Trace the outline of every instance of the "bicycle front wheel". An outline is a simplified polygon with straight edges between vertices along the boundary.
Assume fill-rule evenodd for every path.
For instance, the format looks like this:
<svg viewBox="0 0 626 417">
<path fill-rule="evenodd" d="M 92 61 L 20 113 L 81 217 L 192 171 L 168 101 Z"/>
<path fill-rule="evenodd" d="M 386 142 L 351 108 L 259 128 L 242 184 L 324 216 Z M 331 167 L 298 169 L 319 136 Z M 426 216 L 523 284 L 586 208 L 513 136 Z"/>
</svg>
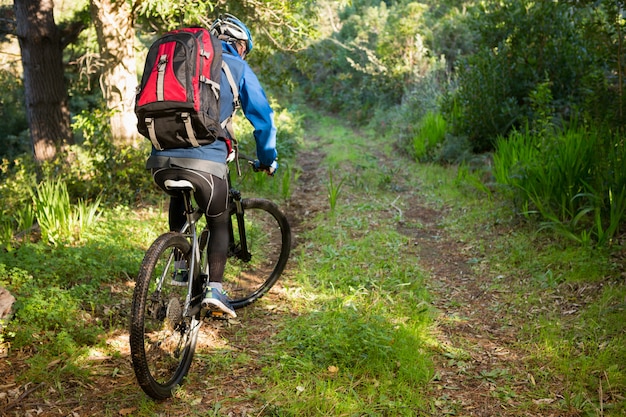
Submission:
<svg viewBox="0 0 626 417">
<path fill-rule="evenodd" d="M 291 233 L 289 224 L 286 217 L 274 203 L 268 200 L 252 198 L 242 200 L 243 214 L 243 222 L 232 207 L 231 216 L 232 230 L 229 257 L 226 268 L 223 285 L 231 300 L 232 306 L 236 309 L 242 308 L 252 303 L 265 294 L 276 282 L 284 270 L 289 256 L 291 245 Z"/>
<path fill-rule="evenodd" d="M 162 235 L 150 246 L 145 255 L 136 280 L 131 314 L 130 343 L 132 362 L 136 377 L 143 391 L 154 399 L 161 400 L 172 396 L 173 392 L 182 381 L 189 370 L 194 353 L 200 324 L 200 315 L 184 316 L 184 307 L 188 286 L 173 285 L 172 280 L 175 268 L 174 263 L 175 259 L 191 261 L 191 244 L 181 233 L 171 232 Z M 202 289 L 193 289 L 198 299 Z"/>
</svg>

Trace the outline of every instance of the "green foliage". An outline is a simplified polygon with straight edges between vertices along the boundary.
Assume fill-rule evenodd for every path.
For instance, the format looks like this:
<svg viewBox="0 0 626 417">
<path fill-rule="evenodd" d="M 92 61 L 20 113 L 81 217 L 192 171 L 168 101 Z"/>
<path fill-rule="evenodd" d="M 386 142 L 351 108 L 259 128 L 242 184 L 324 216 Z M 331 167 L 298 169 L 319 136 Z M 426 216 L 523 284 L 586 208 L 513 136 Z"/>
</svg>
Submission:
<svg viewBox="0 0 626 417">
<path fill-rule="evenodd" d="M 274 119 L 277 129 L 276 147 L 278 152 L 279 164 L 283 161 L 287 162 L 293 160 L 301 146 L 304 134 L 303 127 L 303 117 L 299 112 L 297 106 L 292 109 L 284 107 L 275 100 L 271 100 L 271 105 L 274 111 Z M 236 116 L 233 125 L 240 149 L 243 153 L 251 157 L 256 156 L 256 144 L 254 140 L 253 127 L 241 114 Z"/>
<path fill-rule="evenodd" d="M 426 37 L 426 43 L 434 53 L 435 56 L 444 56 L 449 72 L 457 67 L 457 62 L 461 59 L 471 54 L 475 51 L 477 39 L 477 32 L 470 26 L 471 16 L 467 11 L 467 5 L 473 2 L 454 1 L 447 5 L 443 2 L 435 2 L 431 7 L 429 15 L 429 25 L 431 28 L 431 35 Z"/>
<path fill-rule="evenodd" d="M 93 335 L 99 329 L 92 329 L 82 324 L 77 320 L 80 314 L 80 300 L 73 294 L 64 289 L 51 286 L 47 288 L 38 288 L 26 298 L 21 297 L 16 306 L 17 314 L 17 331 L 14 343 L 18 349 L 31 343 L 33 336 L 33 332 L 36 334 L 41 331 L 46 339 L 58 339 L 59 345 L 52 348 L 59 348 L 59 351 L 49 351 L 52 356 L 62 354 L 64 349 L 72 347 L 67 345 L 69 335 L 76 344 L 91 344 L 95 342 Z M 55 332 L 65 328 L 64 334 L 55 334 Z M 54 308 L 50 308 L 50 300 L 55 300 Z M 32 284 L 23 289 L 35 289 Z"/>
<path fill-rule="evenodd" d="M 592 239 L 601 245 L 609 243 L 618 231 L 626 213 L 626 150 L 620 137 L 599 129 L 581 127 L 573 125 L 554 135 L 545 136 L 528 133 L 516 132 L 509 137 L 499 139 L 494 157 L 494 176 L 499 183 L 505 185 L 519 208 L 528 213 L 538 211 L 546 227 L 553 227 L 580 242 L 589 243 Z"/>
<path fill-rule="evenodd" d="M 80 199 L 76 207 L 72 206 L 67 188 L 64 182 L 60 180 L 54 181 L 45 181 L 39 184 L 33 195 L 33 202 L 34 208 L 33 215 L 41 229 L 42 239 L 54 245 L 64 242 L 70 242 L 74 240 L 80 240 L 83 233 L 94 224 L 98 217 L 99 198 L 93 204 L 87 204 Z"/>
<path fill-rule="evenodd" d="M 278 174 L 281 181 L 280 184 L 280 195 L 284 200 L 288 200 L 292 195 L 293 189 L 298 180 L 302 170 L 295 168 L 288 164 L 284 164 Z"/>
<path fill-rule="evenodd" d="M 493 148 L 493 139 L 499 134 L 505 134 L 516 122 L 522 115 L 522 110 L 512 91 L 509 78 L 501 75 L 506 72 L 498 55 L 489 51 L 480 51 L 467 59 L 467 64 L 460 67 L 458 71 L 458 87 L 452 95 L 446 97 L 446 101 L 443 109 L 451 123 L 452 133 L 458 136 L 468 137 L 474 152 L 483 152 Z"/>
<path fill-rule="evenodd" d="M 159 1 L 147 1 L 138 3 L 137 13 L 140 19 L 144 19 L 153 26 L 164 32 L 184 26 L 204 24 L 205 26 L 213 20 L 209 17 L 214 13 L 215 1 L 209 0 L 200 0 L 192 2 L 181 2 L 174 0 L 161 0 Z"/>
<path fill-rule="evenodd" d="M 273 177 L 256 173 L 244 166 L 242 168 L 243 177 L 237 177 L 235 167 L 231 164 L 231 178 L 235 186 L 249 190 L 256 194 L 263 194 L 277 198 L 290 198 L 293 187 L 299 176 L 299 169 L 294 167 L 294 161 L 304 139 L 303 122 L 303 116 L 299 114 L 297 108 L 291 109 L 283 108 L 277 101 L 272 101 L 272 107 L 275 113 L 274 118 L 277 128 L 277 135 L 276 144 L 278 155 L 279 169 Z M 253 134 L 253 127 L 242 117 L 238 117 L 233 125 L 238 142 L 240 152 L 250 158 L 254 158 L 256 154 L 256 145 Z"/>
<path fill-rule="evenodd" d="M 280 160 L 290 161 L 294 160 L 302 144 L 304 135 L 303 122 L 303 117 L 296 109 L 282 108 L 276 101 L 272 101 L 272 107 L 275 113 L 274 118 L 277 129 L 276 145 Z"/>
<path fill-rule="evenodd" d="M 370 122 L 375 124 L 383 134 L 391 134 L 409 148 L 418 122 L 429 110 L 438 111 L 438 98 L 447 87 L 448 73 L 459 58 L 472 50 L 475 37 L 470 28 L 464 2 L 409 2 L 368 1 L 350 1 L 335 15 L 329 12 L 319 23 L 321 32 L 331 34 L 319 40 L 313 40 L 307 49 L 298 53 L 294 61 L 289 61 L 296 71 L 293 76 L 303 89 L 306 100 L 334 113 L 339 112 L 359 123 Z"/>
<path fill-rule="evenodd" d="M 15 232 L 23 232 L 28 230 L 34 223 L 34 214 L 31 195 L 28 191 L 33 189 L 37 186 L 36 169 L 33 158 L 28 156 L 23 155 L 11 161 L 5 159 L 0 166 L 0 179 L 0 197 L 3 202 L 0 212 L 0 231 L 2 238 L 1 243 L 7 249 L 12 248 L 12 243 Z"/>
<path fill-rule="evenodd" d="M 0 73 L 0 118 L 3 122 L 3 127 L 0 136 L 0 141 L 3 145 L 0 151 L 0 158 L 7 158 L 11 159 L 16 157 L 20 154 L 31 151 L 30 139 L 28 136 L 28 126 L 25 111 L 23 104 L 24 98 L 24 92 L 21 78 L 9 71 L 2 69 Z"/>
<path fill-rule="evenodd" d="M 407 56 L 421 57 L 421 43 L 414 41 L 415 33 L 383 38 L 387 28 L 398 22 L 388 20 L 391 14 L 385 3 L 381 2 L 378 6 L 367 7 L 362 10 L 363 15 L 353 14 L 346 17 L 341 30 L 330 38 L 315 43 L 305 50 L 297 54 L 296 62 L 300 83 L 304 88 L 304 94 L 311 100 L 331 112 L 341 112 L 361 121 L 370 120 L 376 107 L 398 104 L 402 96 L 404 87 L 402 82 L 410 70 L 405 60 Z M 393 40 L 404 45 L 399 52 L 394 45 L 389 44 Z M 402 62 L 400 68 L 395 65 Z"/>
<path fill-rule="evenodd" d="M 100 111 L 85 112 L 75 117 L 74 131 L 81 132 L 82 142 L 69 148 L 55 160 L 36 166 L 31 156 L 23 155 L 10 161 L 4 160 L 1 169 L 0 196 L 4 202 L 0 215 L 0 230 L 5 248 L 11 248 L 14 234 L 30 233 L 35 221 L 40 225 L 43 239 L 55 244 L 81 239 L 84 232 L 96 221 L 99 204 L 130 204 L 153 199 L 156 188 L 145 166 L 148 150 L 147 140 L 144 149 L 129 147 L 115 147 L 110 137 L 107 113 Z M 37 174 L 42 178 L 37 180 Z"/>
<path fill-rule="evenodd" d="M 76 378 L 77 375 L 88 376 L 87 372 L 73 365 L 71 361 L 64 363 L 57 367 L 52 365 L 76 357 L 87 347 L 97 343 L 97 336 L 102 330 L 94 323 L 84 324 L 85 315 L 81 307 L 82 299 L 73 291 L 58 287 L 52 283 L 38 280 L 25 270 L 17 267 L 8 268 L 0 260 L 0 271 L 4 278 L 2 284 L 9 287 L 16 295 L 17 301 L 14 306 L 15 316 L 8 326 L 8 332 L 12 349 L 21 349 L 28 348 L 38 353 L 28 359 L 30 368 L 20 376 L 21 380 L 33 382 L 50 381 L 57 383 L 65 378 Z M 31 265 L 22 265 L 27 269 Z"/>
<path fill-rule="evenodd" d="M 140 2 L 137 11 L 137 19 L 145 28 L 152 28 L 161 33 L 184 26 L 200 26 L 209 27 L 215 18 L 224 13 L 233 14 L 243 21 L 251 31 L 254 43 L 254 52 L 250 56 L 253 62 L 264 62 L 274 51 L 289 51 L 299 47 L 304 40 L 315 31 L 310 24 L 315 14 L 315 5 L 305 1 L 293 1 L 287 2 L 275 0 L 251 4 L 244 2 L 222 2 L 210 0 L 199 0 L 191 2 L 181 2 L 174 0 L 154 1 Z"/>
<path fill-rule="evenodd" d="M 444 140 L 447 130 L 447 123 L 441 114 L 437 113 L 429 112 L 422 118 L 416 135 L 413 139 L 413 153 L 416 159 L 421 160 L 425 158 L 429 152 L 432 153 L 435 147 L 441 144 Z"/>
<path fill-rule="evenodd" d="M 492 150 L 497 135 L 505 135 L 513 128 L 522 126 L 529 122 L 532 126 L 538 120 L 546 120 L 545 110 L 550 106 L 552 115 L 557 119 L 568 119 L 583 106 L 590 86 L 586 82 L 593 82 L 604 70 L 593 39 L 584 31 L 595 12 L 590 6 L 576 5 L 566 2 L 538 2 L 527 0 L 519 0 L 504 3 L 495 1 L 484 2 L 474 8 L 475 31 L 480 34 L 480 50 L 465 59 L 458 72 L 458 88 L 454 91 L 445 108 L 448 114 L 452 115 L 451 110 L 454 105 L 459 106 L 461 111 L 451 119 L 454 134 L 468 136 L 475 151 Z M 550 87 L 550 99 L 537 108 L 537 93 L 541 91 L 542 85 Z"/>
<path fill-rule="evenodd" d="M 73 162 L 69 164 L 64 163 L 64 159 L 58 159 L 44 168 L 46 173 L 51 177 L 62 175 L 67 183 L 69 192 L 74 200 L 78 195 L 86 199 L 94 199 L 101 196 L 103 202 L 110 203 L 132 204 L 149 196 L 150 190 L 154 190 L 151 177 L 145 167 L 145 162 L 149 154 L 149 148 L 148 141 L 142 142 L 143 147 L 137 148 L 130 146 L 115 146 L 111 137 L 109 121 L 110 111 L 98 110 L 84 111 L 74 117 L 73 129 L 81 134 L 83 142 L 68 149 L 65 159 Z"/>
<path fill-rule="evenodd" d="M 329 180 L 327 184 L 328 196 L 331 211 L 334 211 L 340 194 L 341 188 L 347 177 L 342 178 L 338 183 L 333 180 L 333 172 L 332 168 L 329 172 Z"/>
</svg>

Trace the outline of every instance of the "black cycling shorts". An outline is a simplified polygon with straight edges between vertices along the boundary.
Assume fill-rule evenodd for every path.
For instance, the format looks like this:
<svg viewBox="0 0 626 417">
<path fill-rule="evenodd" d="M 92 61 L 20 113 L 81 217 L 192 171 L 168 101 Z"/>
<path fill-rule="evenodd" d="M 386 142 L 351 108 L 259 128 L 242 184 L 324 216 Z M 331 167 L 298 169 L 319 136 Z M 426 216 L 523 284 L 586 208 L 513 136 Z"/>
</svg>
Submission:
<svg viewBox="0 0 626 417">
<path fill-rule="evenodd" d="M 188 180 L 194 185 L 195 189 L 194 195 L 196 202 L 200 208 L 208 217 L 217 217 L 228 209 L 228 183 L 226 179 L 218 177 L 206 172 L 183 168 L 162 168 L 152 170 L 154 180 L 159 187 L 166 193 L 172 197 L 172 204 L 183 206 L 180 194 L 171 190 L 167 190 L 164 186 L 164 182 L 169 179 L 176 180 Z M 180 202 L 173 200 L 181 200 Z"/>
</svg>

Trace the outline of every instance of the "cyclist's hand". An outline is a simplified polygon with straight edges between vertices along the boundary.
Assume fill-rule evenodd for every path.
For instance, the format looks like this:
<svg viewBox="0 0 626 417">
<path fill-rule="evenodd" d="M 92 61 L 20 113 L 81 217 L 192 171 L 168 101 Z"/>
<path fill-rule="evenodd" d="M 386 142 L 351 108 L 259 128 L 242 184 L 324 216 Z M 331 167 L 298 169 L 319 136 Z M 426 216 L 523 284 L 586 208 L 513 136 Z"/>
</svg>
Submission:
<svg viewBox="0 0 626 417">
<path fill-rule="evenodd" d="M 267 165 L 261 164 L 259 160 L 255 160 L 252 164 L 255 172 L 264 171 L 269 175 L 272 176 L 274 175 L 278 168 L 278 164 L 277 161 L 273 161 L 272 165 Z"/>
</svg>

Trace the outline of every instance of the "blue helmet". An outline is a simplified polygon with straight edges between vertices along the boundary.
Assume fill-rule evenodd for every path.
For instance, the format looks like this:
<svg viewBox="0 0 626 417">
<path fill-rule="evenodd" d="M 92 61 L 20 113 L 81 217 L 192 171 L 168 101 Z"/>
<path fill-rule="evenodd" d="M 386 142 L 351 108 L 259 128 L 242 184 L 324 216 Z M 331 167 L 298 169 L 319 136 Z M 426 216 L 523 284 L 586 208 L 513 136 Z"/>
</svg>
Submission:
<svg viewBox="0 0 626 417">
<path fill-rule="evenodd" d="M 244 23 L 232 15 L 228 14 L 224 14 L 219 16 L 212 24 L 210 28 L 211 33 L 218 37 L 223 36 L 234 40 L 245 41 L 246 43 L 246 55 L 253 49 L 253 44 L 251 34 L 249 30 Z"/>
</svg>

